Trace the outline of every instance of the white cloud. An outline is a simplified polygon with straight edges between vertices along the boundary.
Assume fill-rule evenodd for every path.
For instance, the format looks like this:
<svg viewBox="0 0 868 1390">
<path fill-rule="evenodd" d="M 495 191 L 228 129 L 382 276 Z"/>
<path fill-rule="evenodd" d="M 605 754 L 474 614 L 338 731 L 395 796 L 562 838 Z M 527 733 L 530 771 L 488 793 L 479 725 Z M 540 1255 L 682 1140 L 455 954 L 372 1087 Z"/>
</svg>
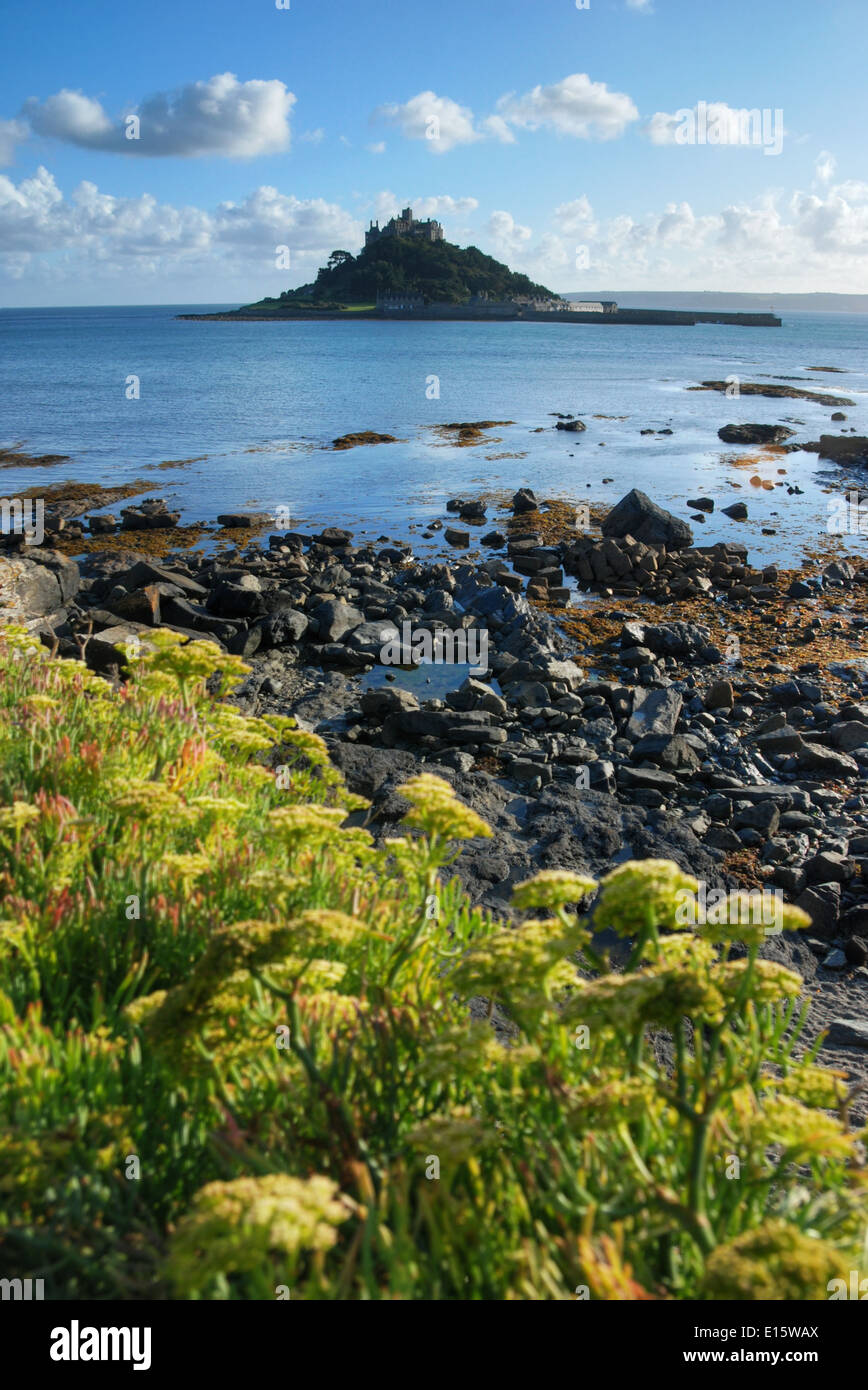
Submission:
<svg viewBox="0 0 868 1390">
<path fill-rule="evenodd" d="M 391 104 L 382 106 L 375 111 L 373 119 L 380 118 L 398 127 L 407 138 L 425 140 L 432 152 L 442 154 L 458 145 L 470 143 L 482 138 L 474 126 L 473 111 L 448 98 L 438 96 L 430 90 L 419 94 L 403 104 Z"/>
<path fill-rule="evenodd" d="M 517 223 L 509 212 L 501 210 L 493 213 L 489 219 L 486 228 L 487 235 L 496 249 L 494 254 L 500 258 L 513 257 L 523 252 L 532 236 L 532 229 Z"/>
<path fill-rule="evenodd" d="M 478 199 L 457 195 L 399 196 L 387 190 L 364 203 L 358 216 L 323 198 L 300 199 L 268 186 L 255 187 L 244 199 L 207 208 L 162 203 L 151 194 L 118 198 L 86 180 L 66 196 L 45 167 L 19 182 L 0 174 L 0 286 L 16 282 L 25 301 L 131 302 L 251 299 L 311 278 L 333 249 L 361 247 L 366 213 L 374 206 L 382 222 L 411 201 L 418 216 L 439 216 L 445 223 L 478 212 Z M 494 211 L 471 238 L 484 249 L 554 289 L 588 291 L 627 285 L 634 289 L 829 290 L 868 292 L 868 183 L 852 179 L 823 189 L 772 194 L 707 210 L 679 200 L 638 218 L 626 213 L 604 219 L 583 194 L 558 205 L 532 229 L 505 208 Z M 275 268 L 276 247 L 286 245 L 292 252 L 292 273 Z M 577 267 L 576 243 L 588 246 L 589 266 Z"/>
<path fill-rule="evenodd" d="M 373 154 L 381 154 L 385 152 L 386 148 L 386 143 L 383 141 L 366 145 L 366 149 Z"/>
<path fill-rule="evenodd" d="M 83 273 L 105 281 L 120 277 L 140 281 L 194 270 L 209 275 L 213 285 L 245 272 L 262 283 L 275 268 L 276 247 L 288 245 L 293 263 L 316 268 L 335 247 L 361 245 L 363 225 L 343 208 L 322 199 L 301 200 L 265 185 L 254 190 L 242 203 L 226 202 L 211 210 L 162 204 L 150 194 L 122 199 L 102 192 L 91 181 L 80 184 L 66 199 L 48 171 L 41 167 L 35 176 L 16 184 L 0 174 L 0 264 L 8 275 L 21 276 L 25 267 L 42 258 L 64 257 L 70 279 Z"/>
<path fill-rule="evenodd" d="M 587 196 L 583 194 L 578 198 L 555 208 L 554 219 L 558 231 L 566 235 L 591 235 L 595 233 L 596 227 L 593 210 Z"/>
<path fill-rule="evenodd" d="M 433 196 L 416 198 L 411 204 L 414 210 L 414 215 L 419 219 L 463 216 L 476 210 L 479 205 L 478 200 L 470 196 L 455 198 L 450 195 Z"/>
<path fill-rule="evenodd" d="M 303 132 L 298 138 L 300 142 L 308 143 L 319 145 L 325 138 L 325 131 L 322 127 L 309 131 Z"/>
<path fill-rule="evenodd" d="M 651 0 L 626 0 L 627 7 L 634 10 L 647 13 L 652 13 L 652 5 Z"/>
<path fill-rule="evenodd" d="M 513 267 L 560 291 L 626 286 L 637 289 L 687 289 L 868 292 L 868 184 L 852 181 L 829 188 L 823 196 L 799 191 L 789 196 L 769 192 L 749 202 L 728 205 L 716 212 L 699 214 L 686 202 L 673 203 L 638 220 L 625 213 L 598 222 L 585 198 L 556 207 L 549 227 L 537 241 L 517 231 L 510 213 L 498 213 L 489 221 L 486 249 L 509 260 Z M 576 264 L 576 236 L 588 247 L 589 264 Z"/>
<path fill-rule="evenodd" d="M 24 123 L 14 120 L 0 120 L 0 166 L 13 164 L 15 146 L 27 137 L 28 130 Z"/>
<path fill-rule="evenodd" d="M 550 86 L 537 86 L 523 96 L 505 95 L 497 104 L 499 115 L 509 124 L 535 130 L 544 127 L 575 138 L 608 140 L 622 135 L 630 123 L 638 119 L 639 113 L 631 98 L 625 94 L 609 91 L 605 83 L 593 82 L 586 73 L 575 73 Z"/>
<path fill-rule="evenodd" d="M 112 121 L 99 102 L 78 91 L 64 90 L 41 102 L 33 97 L 24 103 L 23 112 L 37 135 L 96 150 L 136 156 L 216 156 L 244 158 L 282 151 L 290 147 L 290 115 L 296 99 L 280 80 L 240 82 L 234 74 L 227 72 L 168 93 L 158 93 L 146 99 L 137 109 Z M 139 118 L 139 138 L 127 138 L 127 118 L 133 114 Z"/>
<path fill-rule="evenodd" d="M 659 146 L 674 145 L 743 146 L 753 148 L 762 146 L 769 152 L 779 153 L 783 142 L 782 111 L 769 108 L 732 108 L 725 102 L 698 102 L 693 108 L 681 108 L 676 113 L 657 112 L 644 123 L 643 130 L 652 143 Z"/>
<path fill-rule="evenodd" d="M 503 116 L 497 115 L 491 115 L 481 120 L 481 129 L 494 138 L 505 144 L 516 144 L 516 138 Z"/>
<path fill-rule="evenodd" d="M 622 135 L 630 123 L 640 117 L 635 104 L 626 94 L 609 91 L 605 83 L 592 82 L 587 74 L 577 72 L 548 87 L 538 86 L 522 96 L 507 92 L 498 102 L 496 112 L 477 120 L 472 109 L 431 91 L 422 92 L 405 103 L 380 106 L 372 115 L 371 120 L 383 119 L 398 127 L 406 138 L 426 141 L 433 153 L 442 154 L 458 146 L 474 143 L 483 139 L 494 139 L 506 144 L 517 143 L 512 126 L 533 130 L 544 128 L 576 138 L 608 140 Z"/>
<path fill-rule="evenodd" d="M 817 178 L 824 183 L 830 183 L 835 173 L 837 165 L 835 157 L 829 151 L 821 151 L 817 158 L 815 165 L 815 173 Z"/>
</svg>

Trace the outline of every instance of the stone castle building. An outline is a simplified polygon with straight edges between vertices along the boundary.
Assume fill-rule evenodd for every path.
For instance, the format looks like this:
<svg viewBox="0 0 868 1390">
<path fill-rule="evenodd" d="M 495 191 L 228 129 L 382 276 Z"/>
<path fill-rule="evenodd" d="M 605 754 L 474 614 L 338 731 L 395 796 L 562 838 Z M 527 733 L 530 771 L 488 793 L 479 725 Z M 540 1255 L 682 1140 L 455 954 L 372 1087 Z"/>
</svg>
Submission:
<svg viewBox="0 0 868 1390">
<path fill-rule="evenodd" d="M 386 237 L 412 237 L 432 242 L 444 240 L 444 232 L 441 224 L 435 220 L 418 221 L 414 218 L 412 208 L 408 207 L 403 209 L 399 218 L 393 218 L 382 228 L 372 221 L 365 237 L 366 247 Z"/>
</svg>

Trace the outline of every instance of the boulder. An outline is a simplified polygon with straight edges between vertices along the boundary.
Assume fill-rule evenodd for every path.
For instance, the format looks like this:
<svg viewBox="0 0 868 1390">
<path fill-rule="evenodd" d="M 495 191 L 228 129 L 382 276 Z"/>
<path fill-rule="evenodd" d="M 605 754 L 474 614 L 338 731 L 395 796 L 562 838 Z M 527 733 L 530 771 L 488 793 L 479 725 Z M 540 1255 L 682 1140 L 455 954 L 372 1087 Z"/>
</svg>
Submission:
<svg viewBox="0 0 868 1390">
<path fill-rule="evenodd" d="M 337 643 L 348 633 L 364 622 L 364 614 L 351 605 L 340 599 L 328 599 L 318 604 L 311 610 L 311 615 L 318 625 L 318 640 L 323 643 Z"/>
<path fill-rule="evenodd" d="M 365 691 L 361 698 L 360 705 L 362 713 L 376 717 L 384 717 L 390 714 L 415 711 L 419 709 L 419 703 L 414 694 L 399 687 L 394 686 L 373 688 Z"/>
<path fill-rule="evenodd" d="M 683 700 L 681 694 L 672 687 L 661 689 L 637 689 L 634 694 L 633 710 L 627 726 L 626 736 L 634 742 L 649 735 L 673 734 L 681 712 Z"/>
<path fill-rule="evenodd" d="M 609 513 L 602 527 L 604 537 L 621 538 L 631 536 L 635 539 L 649 544 L 662 545 L 670 549 L 680 549 L 692 544 L 693 534 L 689 525 L 657 505 L 645 493 L 633 488 Z"/>
<path fill-rule="evenodd" d="M 263 619 L 260 626 L 262 636 L 261 645 L 265 648 L 281 647 L 300 642 L 310 627 L 310 621 L 307 615 L 300 611 L 290 608 L 282 608 Z"/>
<path fill-rule="evenodd" d="M 183 589 L 189 596 L 204 597 L 208 591 L 205 587 L 181 571 L 167 566 L 162 566 L 147 560 L 140 560 L 126 570 L 115 573 L 112 577 L 115 583 L 119 583 L 129 590 L 140 588 L 151 583 L 170 583 Z"/>
<path fill-rule="evenodd" d="M 352 533 L 341 528 L 333 527 L 327 527 L 320 533 L 314 536 L 313 540 L 322 545 L 332 548 L 345 548 L 352 542 Z"/>
<path fill-rule="evenodd" d="M 521 488 L 514 495 L 512 499 L 512 507 L 514 514 L 520 514 L 537 510 L 538 504 L 534 492 L 528 488 Z"/>
<path fill-rule="evenodd" d="M 274 519 L 267 513 L 229 513 L 217 515 L 217 523 L 220 527 L 235 529 L 248 529 L 260 527 L 271 523 Z"/>
<path fill-rule="evenodd" d="M 781 425 L 746 423 L 744 424 L 728 424 L 718 431 L 719 437 L 724 443 L 750 445 L 775 445 L 782 444 L 794 434 L 793 430 Z"/>
<path fill-rule="evenodd" d="M 824 434 L 820 436 L 818 449 L 820 456 L 837 461 L 846 461 L 856 463 L 868 463 L 868 436 L 852 435 L 848 436 Z"/>
<path fill-rule="evenodd" d="M 840 1017 L 832 1020 L 828 1027 L 824 1045 L 828 1047 L 841 1046 L 868 1049 L 868 1021 L 857 1017 Z"/>
<path fill-rule="evenodd" d="M 9 620 L 16 621 L 39 618 L 55 612 L 76 595 L 80 586 L 79 565 L 58 552 L 34 547 L 12 558 L 0 560 L 0 606 Z"/>
</svg>

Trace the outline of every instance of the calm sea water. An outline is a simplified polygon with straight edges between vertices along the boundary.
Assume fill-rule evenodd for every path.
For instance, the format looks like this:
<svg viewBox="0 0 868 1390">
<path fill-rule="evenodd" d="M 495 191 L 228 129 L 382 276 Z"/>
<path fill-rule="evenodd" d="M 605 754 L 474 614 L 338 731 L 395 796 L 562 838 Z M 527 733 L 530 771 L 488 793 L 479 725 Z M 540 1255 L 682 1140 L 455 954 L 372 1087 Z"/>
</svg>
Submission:
<svg viewBox="0 0 868 1390">
<path fill-rule="evenodd" d="M 1 491 L 71 478 L 108 484 L 143 477 L 189 520 L 211 520 L 227 509 L 288 507 L 295 525 L 347 524 L 361 534 L 402 537 L 444 512 L 445 499 L 457 494 L 499 493 L 529 484 L 540 496 L 612 504 L 634 485 L 684 517 L 687 498 L 708 493 L 720 508 L 739 498 L 747 501 L 751 520 L 740 525 L 716 514 L 700 531 L 703 540 L 744 539 L 757 560 L 788 560 L 805 543 L 825 535 L 829 486 L 841 484 L 837 471 L 802 452 L 757 468 L 738 467 L 716 432 L 727 421 L 791 422 L 799 440 L 841 427 L 830 424 L 831 405 L 688 391 L 703 379 L 774 380 L 850 396 L 847 425 L 868 434 L 868 315 L 786 314 L 782 329 L 459 323 L 194 323 L 175 320 L 197 306 L 0 310 L 0 446 L 21 443 L 29 453 L 65 453 L 72 461 L 53 468 L 5 469 Z M 513 420 L 480 446 L 461 450 L 445 443 L 432 427 L 448 421 Z M 335 452 L 328 447 L 335 436 L 368 429 L 397 436 L 400 443 Z M 554 432 L 552 411 L 581 414 L 589 428 L 580 436 Z M 803 498 L 750 486 L 752 474 L 802 486 Z M 126 399 L 126 380 L 139 377 L 140 399 Z M 642 428 L 672 428 L 673 435 L 640 436 Z M 839 373 L 811 372 L 811 366 L 837 366 Z M 776 537 L 762 537 L 762 526 L 777 528 Z"/>
</svg>

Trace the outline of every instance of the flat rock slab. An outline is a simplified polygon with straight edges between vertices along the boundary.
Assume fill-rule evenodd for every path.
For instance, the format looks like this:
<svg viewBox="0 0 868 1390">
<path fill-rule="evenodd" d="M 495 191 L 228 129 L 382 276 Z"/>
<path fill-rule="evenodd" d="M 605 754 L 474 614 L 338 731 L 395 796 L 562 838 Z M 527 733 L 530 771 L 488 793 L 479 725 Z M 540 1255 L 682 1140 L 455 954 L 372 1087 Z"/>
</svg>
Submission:
<svg viewBox="0 0 868 1390">
<path fill-rule="evenodd" d="M 829 1047 L 836 1046 L 858 1047 L 868 1049 L 868 1021 L 856 1018 L 834 1018 L 829 1025 L 829 1030 L 824 1045 Z"/>
<path fill-rule="evenodd" d="M 672 688 L 665 689 L 637 690 L 634 695 L 633 711 L 627 726 L 627 737 L 635 742 L 649 735 L 666 734 L 670 735 L 674 733 L 681 711 L 683 702 L 681 694 Z"/>
</svg>

